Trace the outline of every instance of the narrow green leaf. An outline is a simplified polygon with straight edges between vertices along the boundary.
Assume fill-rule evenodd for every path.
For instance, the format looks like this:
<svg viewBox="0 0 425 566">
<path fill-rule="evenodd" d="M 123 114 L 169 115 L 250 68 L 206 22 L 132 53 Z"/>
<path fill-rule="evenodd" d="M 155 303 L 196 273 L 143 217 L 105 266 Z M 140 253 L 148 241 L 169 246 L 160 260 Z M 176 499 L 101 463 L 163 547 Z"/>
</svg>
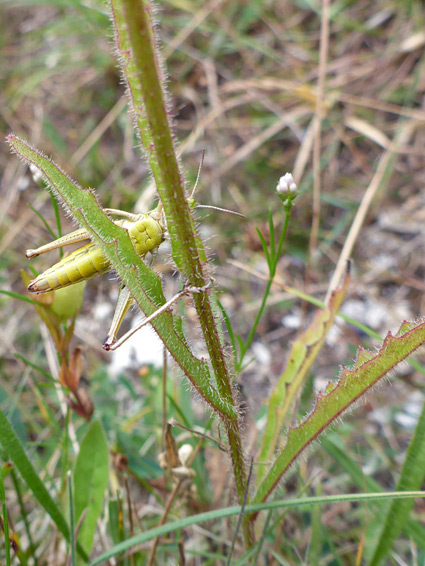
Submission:
<svg viewBox="0 0 425 566">
<path fill-rule="evenodd" d="M 187 517 L 149 530 L 128 539 L 116 545 L 103 554 L 94 559 L 89 566 L 99 566 L 118 554 L 127 551 L 133 547 L 144 543 L 160 536 L 186 528 L 192 525 L 197 525 L 207 522 L 217 520 L 222 520 L 227 517 L 239 515 L 241 511 L 241 506 L 232 506 Z M 332 496 L 324 496 L 287 500 L 289 499 L 252 505 L 248 505 L 244 508 L 246 513 L 257 513 L 261 511 L 272 509 L 286 509 L 341 502 L 362 502 L 378 500 L 384 501 L 390 499 L 408 499 L 425 498 L 425 491 L 418 492 L 404 492 L 357 494 L 348 494 Z"/>
<path fill-rule="evenodd" d="M 75 516 L 74 501 L 73 488 L 72 475 L 69 470 L 67 474 L 68 478 L 68 490 L 69 508 L 70 530 L 71 539 L 70 542 L 70 566 L 76 566 L 76 551 L 75 528 Z"/>
<path fill-rule="evenodd" d="M 56 239 L 61 236 L 56 235 L 54 231 L 53 231 L 48 223 L 42 214 L 37 210 L 30 204 L 28 204 L 29 208 L 37 215 L 52 237 L 54 241 Z"/>
<path fill-rule="evenodd" d="M 350 457 L 346 450 L 342 449 L 328 436 L 321 439 L 321 447 L 325 449 L 335 460 L 350 476 L 357 486 L 362 490 L 366 488 L 367 491 L 382 492 L 384 491 L 380 485 L 372 478 L 364 474 L 362 468 L 354 461 Z M 419 548 L 425 551 L 425 527 L 413 519 L 409 518 L 405 527 L 404 531 L 407 536 L 412 538 Z"/>
<path fill-rule="evenodd" d="M 60 214 L 58 202 L 57 201 L 52 193 L 50 193 L 50 197 L 51 199 L 52 205 L 55 215 L 56 222 L 58 234 L 59 239 L 62 235 L 62 230 Z"/>
<path fill-rule="evenodd" d="M 108 513 L 109 517 L 108 526 L 109 532 L 115 545 L 123 539 L 120 536 L 120 514 L 119 501 L 116 499 L 109 499 L 108 504 Z"/>
<path fill-rule="evenodd" d="M 39 474 L 35 470 L 27 456 L 21 443 L 8 420 L 4 412 L 0 409 L 0 442 L 8 457 L 19 471 L 23 479 L 32 492 L 35 497 L 49 515 L 56 525 L 59 531 L 69 540 L 70 536 L 68 525 L 62 513 L 53 500 L 43 483 L 41 482 Z"/>
<path fill-rule="evenodd" d="M 191 423 L 188 419 L 186 415 L 179 406 L 174 398 L 173 394 L 168 393 L 166 394 L 168 402 L 170 403 L 170 407 L 173 407 L 179 417 L 184 425 L 189 428 L 191 427 Z"/>
<path fill-rule="evenodd" d="M 104 432 L 99 421 L 94 421 L 82 440 L 74 471 L 74 493 L 75 519 L 77 523 L 85 511 L 85 515 L 78 536 L 78 540 L 85 551 L 89 555 L 92 545 L 97 522 L 102 511 L 105 491 L 107 487 L 109 471 L 108 464 L 108 448 Z"/>
<path fill-rule="evenodd" d="M 0 294 L 3 294 L 12 298 L 25 302 L 36 305 L 38 304 L 37 302 L 22 294 L 14 292 L 4 290 L 0 290 Z"/>
<path fill-rule="evenodd" d="M 334 291 L 328 306 L 317 312 L 312 322 L 305 332 L 293 343 L 291 349 L 285 369 L 279 379 L 270 397 L 267 414 L 267 421 L 263 439 L 259 462 L 265 463 L 271 461 L 276 450 L 281 430 L 290 409 L 296 396 L 302 387 L 315 359 L 322 349 L 326 337 L 334 322 L 335 317 L 343 301 L 350 279 L 346 277 L 344 284 L 341 288 Z M 266 466 L 259 465 L 256 484 L 260 483 L 266 471 Z"/>
<path fill-rule="evenodd" d="M 38 365 L 34 363 L 29 360 L 24 356 L 18 353 L 14 353 L 14 357 L 21 360 L 28 366 L 34 369 L 39 372 L 51 382 L 54 384 L 55 380 L 51 374 Z"/>
<path fill-rule="evenodd" d="M 28 539 L 28 546 L 26 551 L 27 555 L 35 556 L 36 545 L 34 544 L 32 536 L 30 527 L 29 512 L 26 508 L 22 491 L 21 485 L 21 481 L 16 471 L 13 467 L 11 470 L 11 476 L 18 502 L 20 511 L 20 517 L 22 518 L 25 528 L 25 532 Z M 35 560 L 34 566 L 37 566 L 37 562 Z"/>
<path fill-rule="evenodd" d="M 261 232 L 258 227 L 255 227 L 256 231 L 259 237 L 263 250 L 264 254 L 265 254 L 270 273 L 271 272 L 273 263 L 272 258 L 269 251 L 266 240 Z"/>
<path fill-rule="evenodd" d="M 4 544 L 6 559 L 6 566 L 10 566 L 11 562 L 10 557 L 9 521 L 7 513 L 7 507 L 6 502 L 5 491 L 3 479 L 3 475 L 0 471 L 0 500 L 2 509 L 2 513 L 4 536 Z"/>
<path fill-rule="evenodd" d="M 323 543 L 322 528 L 322 514 L 320 508 L 316 506 L 312 509 L 311 514 L 311 535 L 309 545 L 309 557 L 308 562 L 309 566 L 318 566 L 320 562 L 321 551 Z M 320 495 L 323 491 L 322 484 L 319 483 L 317 491 Z"/>
<path fill-rule="evenodd" d="M 219 299 L 216 299 L 218 305 L 220 309 L 226 326 L 231 343 L 234 356 L 235 360 L 237 356 L 236 338 L 230 321 L 230 320 L 226 311 Z"/>
<path fill-rule="evenodd" d="M 269 215 L 268 220 L 269 224 L 270 246 L 270 254 L 272 262 L 272 266 L 275 266 L 277 260 L 276 255 L 275 234 L 273 220 L 273 214 L 271 209 L 269 209 Z"/>
<path fill-rule="evenodd" d="M 424 402 L 415 430 L 414 434 L 410 442 L 400 476 L 396 489 L 398 491 L 408 491 L 421 488 L 425 478 L 425 404 Z M 406 501 L 393 501 L 387 511 L 386 516 L 382 518 L 383 527 L 372 558 L 369 566 L 379 566 L 390 551 L 394 541 L 404 527 L 411 511 L 414 501 L 404 500 Z"/>
</svg>

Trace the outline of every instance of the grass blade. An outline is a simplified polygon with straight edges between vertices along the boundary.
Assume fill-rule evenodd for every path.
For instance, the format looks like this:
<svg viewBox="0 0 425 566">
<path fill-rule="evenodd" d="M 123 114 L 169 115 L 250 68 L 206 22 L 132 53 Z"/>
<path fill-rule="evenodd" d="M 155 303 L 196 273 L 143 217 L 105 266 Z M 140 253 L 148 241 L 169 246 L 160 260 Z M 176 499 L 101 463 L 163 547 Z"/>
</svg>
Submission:
<svg viewBox="0 0 425 566">
<path fill-rule="evenodd" d="M 421 487 L 425 477 L 425 402 L 416 426 L 414 434 L 410 442 L 399 480 L 396 489 L 398 491 L 407 491 L 413 489 L 417 486 Z M 369 566 L 378 566 L 388 554 L 392 547 L 394 541 L 404 527 L 407 520 L 414 501 L 393 501 L 388 510 L 386 516 L 383 520 L 383 527 L 372 558 Z"/>
<path fill-rule="evenodd" d="M 238 515 L 242 512 L 239 505 L 194 515 L 145 531 L 126 540 L 113 547 L 103 554 L 94 559 L 89 566 L 98 566 L 120 553 L 129 550 L 134 546 L 142 544 L 157 537 L 186 528 L 192 525 L 198 525 L 205 522 L 216 520 L 222 520 L 227 517 Z M 347 494 L 332 496 L 320 496 L 316 497 L 287 500 L 288 499 L 245 506 L 245 513 L 257 513 L 261 511 L 272 509 L 279 509 L 303 507 L 307 506 L 340 502 L 361 502 L 379 500 L 383 501 L 391 499 L 414 499 L 420 497 L 425 498 L 425 492 L 421 491 L 419 492 L 403 492 L 381 493 L 355 494 Z"/>
<path fill-rule="evenodd" d="M 55 503 L 44 485 L 25 452 L 23 447 L 11 424 L 2 410 L 0 410 L 0 442 L 8 457 L 14 464 L 19 471 L 23 479 L 38 501 L 47 512 L 61 533 L 69 540 L 70 534 L 68 525 L 62 513 Z"/>
</svg>

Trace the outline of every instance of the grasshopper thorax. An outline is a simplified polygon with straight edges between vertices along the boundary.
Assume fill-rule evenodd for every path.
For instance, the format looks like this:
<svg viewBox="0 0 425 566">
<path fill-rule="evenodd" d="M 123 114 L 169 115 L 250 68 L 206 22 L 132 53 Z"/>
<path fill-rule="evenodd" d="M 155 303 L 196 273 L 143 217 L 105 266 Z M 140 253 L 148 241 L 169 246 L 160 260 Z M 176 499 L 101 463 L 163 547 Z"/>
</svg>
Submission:
<svg viewBox="0 0 425 566">
<path fill-rule="evenodd" d="M 122 222 L 122 226 L 128 231 L 130 238 L 137 253 L 140 257 L 144 257 L 147 253 L 155 250 L 163 242 L 165 235 L 165 224 L 162 212 L 156 208 L 148 213 L 140 214 L 135 221 L 125 220 Z"/>
</svg>

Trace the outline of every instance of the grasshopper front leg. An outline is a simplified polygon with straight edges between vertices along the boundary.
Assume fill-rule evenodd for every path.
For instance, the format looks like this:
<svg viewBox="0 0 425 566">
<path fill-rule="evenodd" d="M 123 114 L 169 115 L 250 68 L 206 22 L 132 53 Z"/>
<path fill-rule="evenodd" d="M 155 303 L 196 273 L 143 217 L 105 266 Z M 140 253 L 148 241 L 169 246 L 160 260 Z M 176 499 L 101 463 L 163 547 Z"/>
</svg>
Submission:
<svg viewBox="0 0 425 566">
<path fill-rule="evenodd" d="M 114 314 L 110 329 L 106 338 L 103 345 L 103 348 L 108 351 L 116 343 L 116 339 L 118 331 L 126 314 L 131 306 L 133 302 L 133 298 L 130 293 L 126 286 L 122 285 L 120 289 Z"/>
</svg>

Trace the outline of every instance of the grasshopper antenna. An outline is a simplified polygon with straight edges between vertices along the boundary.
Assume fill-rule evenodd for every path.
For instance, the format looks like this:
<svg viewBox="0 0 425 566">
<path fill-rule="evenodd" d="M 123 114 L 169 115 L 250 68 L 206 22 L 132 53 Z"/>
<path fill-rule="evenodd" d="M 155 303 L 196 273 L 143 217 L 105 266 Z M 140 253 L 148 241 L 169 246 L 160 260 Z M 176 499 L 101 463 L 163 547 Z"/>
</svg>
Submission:
<svg viewBox="0 0 425 566">
<path fill-rule="evenodd" d="M 202 148 L 201 155 L 201 159 L 196 180 L 194 187 L 190 196 L 190 199 L 193 199 L 195 192 L 199 183 L 201 173 L 204 161 L 205 154 L 205 150 L 203 149 Z"/>
<path fill-rule="evenodd" d="M 230 210 L 210 205 L 204 205 L 196 204 L 196 208 L 202 208 L 216 210 L 220 212 L 223 212 L 235 215 L 243 218 L 247 218 L 243 214 Z M 201 173 L 204 161 L 205 153 L 204 148 L 201 153 L 201 159 L 196 180 L 194 187 L 190 196 L 192 200 L 196 190 L 199 183 Z"/>
<path fill-rule="evenodd" d="M 234 211 L 210 205 L 201 205 L 197 204 L 195 208 L 200 208 L 216 210 L 217 211 L 235 215 L 240 217 L 243 218 L 247 218 L 244 214 Z"/>
<path fill-rule="evenodd" d="M 201 159 L 199 167 L 195 184 L 190 196 L 188 200 L 193 200 L 193 196 L 196 190 L 199 183 L 201 173 L 204 161 L 205 151 L 203 148 L 201 154 Z M 161 201 L 160 200 L 156 209 L 156 214 L 159 215 L 159 216 L 163 214 L 163 205 Z"/>
</svg>

